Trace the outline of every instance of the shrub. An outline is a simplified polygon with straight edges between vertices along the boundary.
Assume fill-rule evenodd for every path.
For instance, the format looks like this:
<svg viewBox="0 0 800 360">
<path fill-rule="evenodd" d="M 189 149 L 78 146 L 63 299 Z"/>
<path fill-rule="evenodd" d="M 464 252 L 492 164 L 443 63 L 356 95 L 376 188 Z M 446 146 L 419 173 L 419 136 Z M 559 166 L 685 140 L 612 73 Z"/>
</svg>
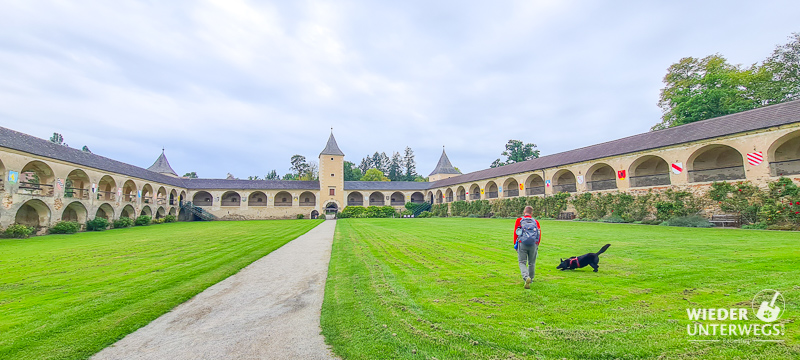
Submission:
<svg viewBox="0 0 800 360">
<path fill-rule="evenodd" d="M 172 215 L 166 215 L 164 218 L 164 222 L 167 223 L 172 223 L 177 221 L 177 220 L 176 216 Z"/>
<path fill-rule="evenodd" d="M 151 224 L 152 220 L 153 219 L 149 216 L 145 215 L 142 215 L 137 218 L 136 219 L 134 223 L 137 226 L 146 226 Z"/>
<path fill-rule="evenodd" d="M 113 227 L 116 228 L 125 228 L 130 227 L 134 225 L 134 223 L 133 219 L 126 217 L 122 217 L 113 222 Z"/>
<path fill-rule="evenodd" d="M 647 220 L 643 220 L 642 219 L 641 224 L 650 225 L 659 225 L 663 222 L 661 220 L 653 219 L 649 219 Z"/>
<path fill-rule="evenodd" d="M 387 218 L 396 216 L 397 212 L 392 206 L 384 206 L 380 207 L 376 206 L 363 207 L 359 206 L 346 206 L 338 215 L 339 218 Z"/>
<path fill-rule="evenodd" d="M 97 218 L 87 221 L 86 226 L 87 231 L 103 231 L 107 229 L 109 225 L 109 221 L 105 218 L 99 217 L 95 217 Z"/>
<path fill-rule="evenodd" d="M 413 215 L 413 212 L 409 210 L 403 210 L 401 213 L 402 216 Z"/>
<path fill-rule="evenodd" d="M 466 217 L 471 218 L 478 218 L 481 217 L 477 214 L 470 214 Z"/>
<path fill-rule="evenodd" d="M 656 218 L 660 220 L 668 220 L 679 217 L 687 217 L 691 215 L 696 215 L 702 207 L 702 200 L 687 191 L 676 191 L 669 189 L 663 193 L 663 199 L 655 203 L 656 214 Z"/>
<path fill-rule="evenodd" d="M 764 222 L 757 222 L 757 223 L 742 225 L 742 229 L 764 230 L 768 228 L 768 225 Z"/>
<path fill-rule="evenodd" d="M 616 214 L 613 215 L 609 216 L 601 220 L 602 222 L 611 223 L 626 223 L 631 222 Z"/>
<path fill-rule="evenodd" d="M 13 224 L 7 228 L 4 232 L 5 237 L 12 238 L 20 238 L 22 239 L 27 238 L 34 233 L 35 229 L 34 228 L 19 224 Z"/>
<path fill-rule="evenodd" d="M 153 219 L 152 222 L 154 224 L 162 224 L 166 221 L 165 220 L 164 218 L 159 218 L 161 219 Z"/>
<path fill-rule="evenodd" d="M 767 226 L 768 231 L 769 230 L 780 230 L 789 231 L 796 230 L 794 226 L 790 224 L 777 224 L 775 225 L 771 225 Z"/>
<path fill-rule="evenodd" d="M 50 234 L 72 234 L 76 233 L 80 230 L 80 226 L 77 222 L 71 221 L 60 221 L 50 229 Z"/>
<path fill-rule="evenodd" d="M 420 213 L 418 217 L 421 218 L 428 218 L 432 217 L 432 213 L 428 211 L 424 211 Z"/>
<path fill-rule="evenodd" d="M 433 205 L 430 212 L 435 216 L 440 217 L 444 217 L 448 216 L 449 206 L 448 204 L 444 203 L 443 204 L 439 204 Z"/>
<path fill-rule="evenodd" d="M 304 219 L 305 215 L 304 217 L 304 214 L 297 214 L 296 217 L 298 219 Z"/>
<path fill-rule="evenodd" d="M 675 217 L 665 222 L 670 226 L 691 227 L 704 228 L 708 228 L 714 226 L 708 220 L 702 217 L 695 215 L 690 216 L 685 216 Z"/>
</svg>

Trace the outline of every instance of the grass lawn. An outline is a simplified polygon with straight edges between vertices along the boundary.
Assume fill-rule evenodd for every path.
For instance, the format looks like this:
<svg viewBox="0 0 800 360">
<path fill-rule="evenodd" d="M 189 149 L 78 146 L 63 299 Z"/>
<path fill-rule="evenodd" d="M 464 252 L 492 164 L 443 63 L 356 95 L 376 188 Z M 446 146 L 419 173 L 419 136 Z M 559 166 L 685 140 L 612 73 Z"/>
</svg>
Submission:
<svg viewBox="0 0 800 360">
<path fill-rule="evenodd" d="M 338 221 L 322 313 L 322 331 L 335 353 L 347 359 L 404 358 L 412 359 L 533 358 L 631 359 L 650 358 L 748 358 L 779 359 L 800 358 L 800 324 L 798 320 L 800 300 L 800 235 L 796 232 L 756 231 L 732 229 L 697 229 L 625 224 L 542 221 L 543 238 L 538 257 L 536 278 L 530 290 L 524 290 L 511 240 L 514 220 L 449 218 L 445 219 L 347 219 Z M 779 321 L 785 325 L 785 335 L 762 339 L 781 339 L 784 343 L 744 342 L 742 337 L 714 336 L 698 337 L 722 342 L 693 343 L 687 332 L 687 308 L 749 308 L 754 295 L 763 289 L 779 289 L 784 295 L 787 310 Z M 608 242 L 612 246 L 601 257 L 599 274 L 589 268 L 562 272 L 555 269 L 561 258 L 597 251 Z M 750 312 L 750 321 L 701 323 L 763 324 Z"/>
<path fill-rule="evenodd" d="M 178 223 L 68 235 L 51 235 L 22 240 L 0 239 L 0 359 L 75 359 L 86 358 L 141 327 L 210 286 L 224 279 L 319 224 L 318 220 L 273 220 L 267 221 Z"/>
</svg>

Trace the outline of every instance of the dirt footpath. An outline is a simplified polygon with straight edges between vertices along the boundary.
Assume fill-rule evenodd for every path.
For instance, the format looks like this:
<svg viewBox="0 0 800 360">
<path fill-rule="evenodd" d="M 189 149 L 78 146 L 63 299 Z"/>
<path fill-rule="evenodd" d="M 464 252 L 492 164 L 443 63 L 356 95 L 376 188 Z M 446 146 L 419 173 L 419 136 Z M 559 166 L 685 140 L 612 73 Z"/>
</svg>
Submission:
<svg viewBox="0 0 800 360">
<path fill-rule="evenodd" d="M 320 334 L 320 313 L 336 221 L 326 221 L 307 233 L 253 263 L 236 274 L 216 284 L 140 329 L 95 355 L 92 359 L 162 359 L 169 360 L 192 359 L 334 359 Z"/>
</svg>

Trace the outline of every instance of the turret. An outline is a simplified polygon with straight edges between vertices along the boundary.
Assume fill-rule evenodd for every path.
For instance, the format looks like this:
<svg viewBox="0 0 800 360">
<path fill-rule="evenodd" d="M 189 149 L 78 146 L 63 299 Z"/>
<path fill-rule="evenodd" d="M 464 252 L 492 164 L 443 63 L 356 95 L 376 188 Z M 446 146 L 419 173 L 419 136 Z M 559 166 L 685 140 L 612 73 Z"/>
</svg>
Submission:
<svg viewBox="0 0 800 360">
<path fill-rule="evenodd" d="M 461 174 L 451 163 L 443 147 L 443 150 L 440 158 L 435 168 L 431 174 L 430 172 L 429 179 L 431 182 L 449 178 Z"/>
<path fill-rule="evenodd" d="M 178 177 L 177 173 L 172 169 L 166 157 L 163 148 L 162 153 L 153 164 L 146 170 L 148 170 L 166 175 L 174 177 Z"/>
</svg>

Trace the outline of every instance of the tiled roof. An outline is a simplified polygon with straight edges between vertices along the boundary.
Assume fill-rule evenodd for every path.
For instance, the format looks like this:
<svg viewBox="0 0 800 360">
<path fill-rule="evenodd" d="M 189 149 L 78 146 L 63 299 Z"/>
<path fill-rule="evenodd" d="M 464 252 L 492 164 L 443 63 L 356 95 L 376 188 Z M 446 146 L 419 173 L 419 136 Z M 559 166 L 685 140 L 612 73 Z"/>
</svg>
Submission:
<svg viewBox="0 0 800 360">
<path fill-rule="evenodd" d="M 340 150 L 334 137 L 332 131 L 326 145 L 326 146 L 320 154 L 321 155 L 333 155 L 344 156 L 344 153 Z"/>
<path fill-rule="evenodd" d="M 396 190 L 400 191 L 405 190 L 427 190 L 431 183 L 427 182 L 399 181 L 344 181 L 344 190 Z"/>
<path fill-rule="evenodd" d="M 162 148 L 162 153 L 153 164 L 147 170 L 163 174 L 171 174 L 175 176 L 178 176 L 176 172 L 172 169 L 164 153 L 164 151 Z"/>
<path fill-rule="evenodd" d="M 670 128 L 639 134 L 616 140 L 538 158 L 523 162 L 478 171 L 437 181 L 431 184 L 431 188 L 448 186 L 525 172 L 567 165 L 602 158 L 658 148 L 744 132 L 800 122 L 800 100 L 783 103 Z"/>
<path fill-rule="evenodd" d="M 223 179 L 184 179 L 184 183 L 188 189 L 196 190 L 199 189 L 228 189 L 251 190 L 320 190 L 319 181 L 301 181 L 279 180 L 243 180 L 237 179 L 233 180 Z"/>
<path fill-rule="evenodd" d="M 168 176 L 125 163 L 87 152 L 53 143 L 49 141 L 6 128 L 0 126 L 0 146 L 40 156 L 67 162 L 104 171 L 180 187 L 184 187 L 183 179 Z"/>
<path fill-rule="evenodd" d="M 444 147 L 442 153 L 442 154 L 434 170 L 430 174 L 429 176 L 440 174 L 461 174 L 451 163 L 445 152 Z"/>
</svg>

